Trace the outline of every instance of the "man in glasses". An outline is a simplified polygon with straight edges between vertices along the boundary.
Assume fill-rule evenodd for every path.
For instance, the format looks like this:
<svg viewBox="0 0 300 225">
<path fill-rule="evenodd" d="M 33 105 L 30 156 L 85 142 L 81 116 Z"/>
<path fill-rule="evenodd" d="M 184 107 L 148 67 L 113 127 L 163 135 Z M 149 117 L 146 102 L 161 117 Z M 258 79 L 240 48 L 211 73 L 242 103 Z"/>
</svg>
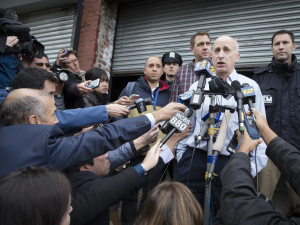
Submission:
<svg viewBox="0 0 300 225">
<path fill-rule="evenodd" d="M 73 108 L 74 105 L 77 99 L 77 97 L 81 97 L 81 95 L 86 95 L 93 91 L 92 89 L 85 87 L 92 81 L 86 81 L 85 78 L 85 71 L 81 70 L 80 68 L 79 61 L 76 56 L 76 51 L 75 51 L 71 49 L 68 50 L 64 49 L 62 50 L 61 50 L 57 57 L 57 58 L 56 62 L 52 65 L 51 70 L 54 72 L 61 68 L 66 69 L 71 72 L 68 80 L 65 84 L 63 91 L 63 93 L 65 97 L 65 104 L 67 108 Z"/>
</svg>

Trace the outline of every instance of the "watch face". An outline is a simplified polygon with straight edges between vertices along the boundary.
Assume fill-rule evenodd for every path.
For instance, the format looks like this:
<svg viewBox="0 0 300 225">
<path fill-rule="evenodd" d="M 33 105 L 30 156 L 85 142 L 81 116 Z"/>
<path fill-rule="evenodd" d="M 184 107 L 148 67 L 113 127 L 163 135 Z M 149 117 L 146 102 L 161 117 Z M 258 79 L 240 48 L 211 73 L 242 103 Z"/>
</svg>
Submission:
<svg viewBox="0 0 300 225">
<path fill-rule="evenodd" d="M 64 72 L 61 72 L 59 75 L 59 79 L 64 82 L 66 82 L 68 79 L 68 74 Z"/>
</svg>

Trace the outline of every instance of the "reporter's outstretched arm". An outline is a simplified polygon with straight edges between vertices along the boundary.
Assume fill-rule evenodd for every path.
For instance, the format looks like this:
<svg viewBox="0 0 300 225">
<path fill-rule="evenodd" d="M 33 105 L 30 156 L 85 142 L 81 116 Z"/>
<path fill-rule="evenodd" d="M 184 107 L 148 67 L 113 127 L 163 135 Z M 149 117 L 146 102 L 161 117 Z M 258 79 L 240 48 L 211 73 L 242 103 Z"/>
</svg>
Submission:
<svg viewBox="0 0 300 225">
<path fill-rule="evenodd" d="M 114 118 L 122 116 L 126 116 L 130 111 L 123 106 L 118 104 L 110 104 L 106 105 L 107 112 L 109 116 Z"/>
<path fill-rule="evenodd" d="M 253 113 L 256 119 L 256 123 L 257 127 L 260 131 L 263 139 L 267 146 L 269 144 L 271 140 L 277 136 L 270 128 L 268 125 L 267 121 L 263 114 L 258 110 L 254 108 L 253 109 Z"/>
<path fill-rule="evenodd" d="M 149 131 L 140 137 L 134 140 L 135 141 L 128 142 L 116 149 L 108 152 L 109 157 L 108 158 L 110 163 L 110 167 L 111 169 L 115 169 L 122 165 L 123 165 L 130 160 L 141 153 L 142 151 L 139 152 L 138 150 L 143 147 L 153 142 L 157 139 L 159 132 L 158 125 L 154 127 Z"/>
<path fill-rule="evenodd" d="M 169 103 L 169 104 L 157 111 L 151 113 L 153 116 L 155 120 L 155 124 L 161 121 L 165 121 L 171 119 L 174 114 L 178 111 L 184 111 L 187 107 L 182 104 L 178 103 Z"/>
<path fill-rule="evenodd" d="M 279 212 L 275 210 L 263 199 L 257 197 L 251 173 L 251 167 L 250 160 L 248 153 L 254 149 L 260 140 L 252 140 L 248 135 L 246 131 L 242 142 L 238 150 L 229 160 L 221 172 L 222 189 L 221 198 L 221 207 L 219 213 L 225 224 L 292 224 L 289 219 Z"/>
</svg>

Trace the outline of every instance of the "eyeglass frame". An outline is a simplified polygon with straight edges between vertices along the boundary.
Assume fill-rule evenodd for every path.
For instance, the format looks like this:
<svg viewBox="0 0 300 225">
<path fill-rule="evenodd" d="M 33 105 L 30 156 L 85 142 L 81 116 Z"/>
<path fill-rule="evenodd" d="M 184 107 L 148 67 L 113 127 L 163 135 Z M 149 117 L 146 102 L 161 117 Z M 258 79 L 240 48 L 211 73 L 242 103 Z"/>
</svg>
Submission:
<svg viewBox="0 0 300 225">
<path fill-rule="evenodd" d="M 75 59 L 74 59 L 69 62 L 63 62 L 68 65 L 75 63 L 73 62 L 79 62 L 79 59 L 77 58 Z"/>
</svg>

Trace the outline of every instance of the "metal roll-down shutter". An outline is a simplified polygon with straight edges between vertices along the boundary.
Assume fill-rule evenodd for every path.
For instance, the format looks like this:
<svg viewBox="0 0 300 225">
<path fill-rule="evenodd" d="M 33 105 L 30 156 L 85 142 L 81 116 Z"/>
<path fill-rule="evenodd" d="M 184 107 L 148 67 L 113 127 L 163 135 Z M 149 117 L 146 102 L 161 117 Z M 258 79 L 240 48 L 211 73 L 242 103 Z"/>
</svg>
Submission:
<svg viewBox="0 0 300 225">
<path fill-rule="evenodd" d="M 57 55 L 62 48 L 70 48 L 73 46 L 72 39 L 74 27 L 74 21 L 75 5 L 68 5 L 66 6 L 60 6 L 53 8 L 45 10 L 40 10 L 20 15 L 19 21 L 30 28 L 31 31 L 30 34 L 36 37 L 38 41 L 42 43 L 45 47 L 45 53 L 48 55 L 50 63 L 54 63 L 57 57 Z"/>
<path fill-rule="evenodd" d="M 237 1 L 210 1 L 188 0 L 183 1 L 179 0 L 143 0 L 130 3 L 120 4 L 117 24 L 112 69 L 113 74 L 141 71 L 147 58 L 154 55 L 160 57 L 165 53 L 169 51 L 174 51 L 182 55 L 184 64 L 188 63 L 194 58 L 192 53 L 189 48 L 189 42 L 192 35 L 198 31 L 204 30 L 209 32 L 213 43 L 216 38 L 223 35 L 227 35 L 231 36 L 237 40 L 239 44 L 241 57 L 240 61 L 236 64 L 236 68 L 251 68 L 268 64 L 271 60 L 272 55 L 271 50 L 271 37 L 277 31 L 283 29 L 291 30 L 296 36 L 295 42 L 299 44 L 300 38 L 300 0 L 288 0 L 284 1 L 276 0 L 257 0 L 249 1 L 245 0 Z M 300 51 L 297 49 L 293 52 L 300 58 Z"/>
</svg>

